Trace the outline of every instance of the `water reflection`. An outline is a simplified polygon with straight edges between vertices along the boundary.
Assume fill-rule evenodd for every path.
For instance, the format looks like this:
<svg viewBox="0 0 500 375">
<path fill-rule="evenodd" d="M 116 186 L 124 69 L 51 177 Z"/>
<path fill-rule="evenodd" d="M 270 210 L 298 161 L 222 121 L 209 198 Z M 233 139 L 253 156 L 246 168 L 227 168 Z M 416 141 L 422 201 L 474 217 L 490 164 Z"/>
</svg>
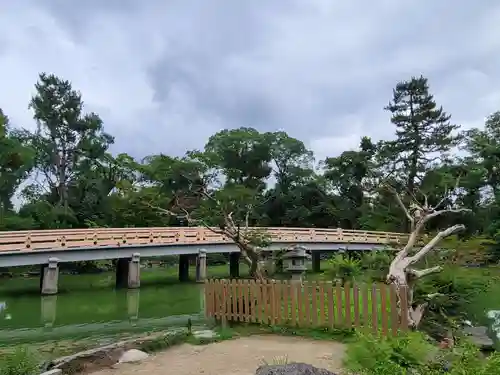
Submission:
<svg viewBox="0 0 500 375">
<path fill-rule="evenodd" d="M 198 321 L 203 319 L 204 301 L 204 289 L 198 284 L 185 284 L 183 285 L 167 285 L 159 287 L 146 287 L 139 289 L 117 291 L 113 290 L 98 290 L 47 296 L 29 296 L 5 298 L 0 304 L 0 346 L 15 342 L 27 342 L 98 336 L 134 331 L 148 331 L 186 324 L 188 318 Z"/>
</svg>

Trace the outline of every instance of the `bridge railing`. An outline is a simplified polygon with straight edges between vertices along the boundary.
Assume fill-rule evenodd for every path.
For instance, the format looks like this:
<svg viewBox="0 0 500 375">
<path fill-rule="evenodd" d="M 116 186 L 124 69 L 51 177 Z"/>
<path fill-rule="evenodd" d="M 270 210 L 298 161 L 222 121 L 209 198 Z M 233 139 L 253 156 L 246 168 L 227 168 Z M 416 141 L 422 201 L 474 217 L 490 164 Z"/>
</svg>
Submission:
<svg viewBox="0 0 500 375">
<path fill-rule="evenodd" d="M 153 245 L 227 243 L 231 244 L 232 240 L 223 235 L 215 233 L 205 227 L 153 227 L 151 228 L 103 228 L 20 231 L 0 232 L 0 252 L 15 251 L 33 251 L 43 249 L 65 249 L 79 247 L 112 246 Z M 379 244 L 400 243 L 406 239 L 407 235 L 400 233 L 320 228 L 288 228 L 271 227 L 267 228 L 253 228 L 265 230 L 269 233 L 274 242 L 291 243 L 329 242 L 352 243 L 368 243 Z"/>
</svg>

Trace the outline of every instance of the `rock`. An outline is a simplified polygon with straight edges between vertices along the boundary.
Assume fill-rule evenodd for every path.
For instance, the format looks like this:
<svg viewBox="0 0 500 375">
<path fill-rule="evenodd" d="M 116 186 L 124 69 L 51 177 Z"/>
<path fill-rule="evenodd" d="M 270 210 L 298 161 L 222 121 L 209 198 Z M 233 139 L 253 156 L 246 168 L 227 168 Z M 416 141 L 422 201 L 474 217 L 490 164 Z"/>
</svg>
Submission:
<svg viewBox="0 0 500 375">
<path fill-rule="evenodd" d="M 217 333 L 211 330 L 196 330 L 198 331 L 193 331 L 193 336 L 197 338 L 214 338 L 218 336 Z"/>
<path fill-rule="evenodd" d="M 123 355 L 119 358 L 118 363 L 125 363 L 138 362 L 143 360 L 149 357 L 150 356 L 146 353 L 136 349 L 131 349 L 121 354 Z"/>
<path fill-rule="evenodd" d="M 488 335 L 488 328 L 483 326 L 477 327 L 467 327 L 462 330 L 467 335 L 468 335 L 472 343 L 478 347 L 483 350 L 490 350 L 494 349 L 494 343 L 492 339 Z"/>
<path fill-rule="evenodd" d="M 289 363 L 291 364 L 279 365 L 264 365 L 259 367 L 256 371 L 256 375 L 337 375 L 325 369 L 315 367 L 311 365 L 303 363 Z"/>
<path fill-rule="evenodd" d="M 54 370 L 50 370 L 42 373 L 41 375 L 62 375 L 62 370 L 60 369 L 52 369 Z"/>
</svg>

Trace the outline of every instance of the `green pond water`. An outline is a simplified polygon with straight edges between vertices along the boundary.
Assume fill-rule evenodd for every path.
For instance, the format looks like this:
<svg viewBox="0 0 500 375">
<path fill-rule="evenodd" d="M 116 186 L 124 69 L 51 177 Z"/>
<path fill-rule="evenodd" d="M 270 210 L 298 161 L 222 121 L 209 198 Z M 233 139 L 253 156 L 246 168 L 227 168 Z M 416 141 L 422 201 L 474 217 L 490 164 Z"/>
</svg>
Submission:
<svg viewBox="0 0 500 375">
<path fill-rule="evenodd" d="M 148 332 L 186 325 L 189 317 L 195 324 L 203 319 L 204 302 L 202 285 L 194 283 L 179 283 L 163 270 L 145 270 L 142 274 L 142 284 L 140 289 L 132 290 L 114 290 L 114 274 L 106 273 L 91 275 L 60 275 L 59 294 L 55 296 L 40 296 L 38 292 L 39 277 L 0 279 L 0 348 L 16 344 L 30 344 L 47 341 L 89 339 L 104 344 L 111 340 L 119 334 Z"/>
</svg>

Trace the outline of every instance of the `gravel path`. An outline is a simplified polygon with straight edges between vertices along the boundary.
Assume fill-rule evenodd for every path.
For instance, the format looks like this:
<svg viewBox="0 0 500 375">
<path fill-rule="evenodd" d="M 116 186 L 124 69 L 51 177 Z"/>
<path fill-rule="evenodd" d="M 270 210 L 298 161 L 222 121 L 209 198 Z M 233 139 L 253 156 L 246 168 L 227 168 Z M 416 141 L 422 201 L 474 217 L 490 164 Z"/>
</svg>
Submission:
<svg viewBox="0 0 500 375">
<path fill-rule="evenodd" d="M 296 337 L 286 337 L 266 335 L 240 338 L 202 346 L 196 346 L 184 344 L 156 354 L 141 363 L 133 364 L 119 364 L 116 368 L 97 371 L 92 375 L 163 375 L 167 374 L 184 375 L 253 375 L 258 366 L 262 365 L 264 360 L 271 364 L 274 358 L 287 356 L 289 362 L 304 362 L 336 372 L 341 368 L 341 363 L 345 350 L 345 346 L 339 343 L 304 339 Z"/>
</svg>

